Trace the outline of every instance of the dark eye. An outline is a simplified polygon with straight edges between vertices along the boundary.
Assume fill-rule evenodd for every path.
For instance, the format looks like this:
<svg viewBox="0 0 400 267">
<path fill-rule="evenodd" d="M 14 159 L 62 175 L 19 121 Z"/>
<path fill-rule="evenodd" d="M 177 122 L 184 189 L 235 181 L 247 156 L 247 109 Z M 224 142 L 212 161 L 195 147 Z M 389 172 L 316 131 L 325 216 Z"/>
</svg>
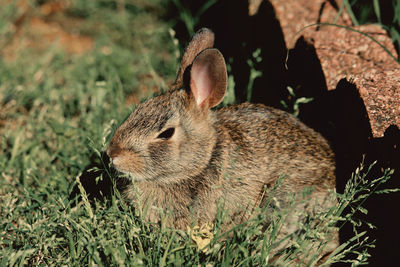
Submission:
<svg viewBox="0 0 400 267">
<path fill-rule="evenodd" d="M 169 128 L 159 134 L 157 137 L 157 138 L 161 139 L 166 140 L 170 139 L 173 135 L 175 130 L 174 128 Z"/>
</svg>

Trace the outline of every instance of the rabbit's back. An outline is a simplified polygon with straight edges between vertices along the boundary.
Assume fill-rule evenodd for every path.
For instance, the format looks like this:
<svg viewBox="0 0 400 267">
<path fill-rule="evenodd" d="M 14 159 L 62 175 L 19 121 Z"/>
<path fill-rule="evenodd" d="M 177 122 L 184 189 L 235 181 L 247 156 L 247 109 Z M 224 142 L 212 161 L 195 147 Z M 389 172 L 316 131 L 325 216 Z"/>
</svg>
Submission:
<svg viewBox="0 0 400 267">
<path fill-rule="evenodd" d="M 231 140 L 231 166 L 234 170 L 235 175 L 251 180 L 263 182 L 264 184 L 273 183 L 282 175 L 288 180 L 287 186 L 290 191 L 300 191 L 303 186 L 313 186 L 317 190 L 326 191 L 327 187 L 333 189 L 335 185 L 335 169 L 334 154 L 326 140 L 318 133 L 305 125 L 292 115 L 286 112 L 259 104 L 250 104 L 246 103 L 223 108 L 216 111 L 217 119 L 217 128 L 226 129 Z"/>
<path fill-rule="evenodd" d="M 283 208 L 293 195 L 299 200 L 295 207 L 301 214 L 293 214 L 288 217 L 279 233 L 282 238 L 297 230 L 296 226 L 298 222 L 322 210 L 327 210 L 336 204 L 336 199 L 332 193 L 335 189 L 335 157 L 327 141 L 318 133 L 308 127 L 291 114 L 277 109 L 259 104 L 244 104 L 226 107 L 216 111 L 218 133 L 225 133 L 224 139 L 228 139 L 228 148 L 224 149 L 230 152 L 224 164 L 226 170 L 223 176 L 225 187 L 225 203 L 229 203 L 229 209 L 238 212 L 229 214 L 239 223 L 250 216 L 256 206 L 263 206 L 268 194 L 280 177 L 284 178 L 282 182 L 273 192 L 273 198 L 280 203 L 277 205 Z M 332 229 L 332 238 L 327 247 L 327 251 L 335 249 L 338 244 L 338 233 Z M 305 197 L 302 193 L 305 188 L 311 188 L 311 193 Z M 303 197 L 312 201 L 302 202 Z M 281 244 L 280 249 L 289 244 Z M 267 209 L 268 213 L 272 211 Z"/>
</svg>

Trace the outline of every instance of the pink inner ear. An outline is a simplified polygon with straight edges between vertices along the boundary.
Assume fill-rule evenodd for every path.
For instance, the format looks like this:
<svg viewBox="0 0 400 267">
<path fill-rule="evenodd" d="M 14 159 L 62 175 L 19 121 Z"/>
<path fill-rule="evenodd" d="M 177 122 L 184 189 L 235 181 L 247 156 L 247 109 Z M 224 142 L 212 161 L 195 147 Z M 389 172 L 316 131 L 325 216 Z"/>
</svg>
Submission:
<svg viewBox="0 0 400 267">
<path fill-rule="evenodd" d="M 202 62 L 202 64 L 195 64 L 192 66 L 191 75 L 191 86 L 197 105 L 201 105 L 210 95 L 212 91 L 214 85 L 212 80 L 210 76 L 211 76 L 210 71 L 209 62 Z"/>
</svg>

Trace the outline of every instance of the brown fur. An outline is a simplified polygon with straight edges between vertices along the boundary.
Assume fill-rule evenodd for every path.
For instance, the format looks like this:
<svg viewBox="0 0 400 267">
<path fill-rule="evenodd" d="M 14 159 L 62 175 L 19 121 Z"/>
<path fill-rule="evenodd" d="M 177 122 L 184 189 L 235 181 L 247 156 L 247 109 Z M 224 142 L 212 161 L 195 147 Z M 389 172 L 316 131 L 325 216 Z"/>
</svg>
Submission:
<svg viewBox="0 0 400 267">
<path fill-rule="evenodd" d="M 192 64 L 196 56 L 202 51 L 208 48 L 212 48 L 214 44 L 215 37 L 213 32 L 206 28 L 201 28 L 195 35 L 185 50 L 185 52 L 182 58 L 181 64 L 173 87 L 181 87 L 183 84 L 183 79 L 184 73 L 188 66 Z"/>
<path fill-rule="evenodd" d="M 227 107 L 213 111 L 209 109 L 217 105 L 222 99 L 226 89 L 226 72 L 224 59 L 217 49 L 209 49 L 214 39 L 212 31 L 203 29 L 193 39 L 186 50 L 177 81 L 181 86 L 140 104 L 116 132 L 109 146 L 108 153 L 117 169 L 130 175 L 134 181 L 124 194 L 140 211 L 145 207 L 149 208 L 146 214 L 148 220 L 157 222 L 166 211 L 171 211 L 166 221 L 169 226 L 185 228 L 195 221 L 200 224 L 214 221 L 216 216 L 218 201 L 223 201 L 228 212 L 235 224 L 249 218 L 254 207 L 262 204 L 264 197 L 264 188 L 272 186 L 282 174 L 286 177 L 283 183 L 276 191 L 276 197 L 284 203 L 288 193 L 300 193 L 304 187 L 314 187 L 312 198 L 318 202 L 321 209 L 330 207 L 336 203 L 329 198 L 328 189 L 335 189 L 335 168 L 334 155 L 326 140 L 319 134 L 306 126 L 291 114 L 259 104 L 244 104 Z M 282 231 L 282 235 L 296 231 L 296 217 L 289 221 Z M 182 74 L 191 65 L 190 80 L 187 85 L 183 82 Z M 171 138 L 160 138 L 159 134 L 174 127 L 174 132 Z M 331 248 L 336 248 L 337 238 L 332 241 Z"/>
</svg>

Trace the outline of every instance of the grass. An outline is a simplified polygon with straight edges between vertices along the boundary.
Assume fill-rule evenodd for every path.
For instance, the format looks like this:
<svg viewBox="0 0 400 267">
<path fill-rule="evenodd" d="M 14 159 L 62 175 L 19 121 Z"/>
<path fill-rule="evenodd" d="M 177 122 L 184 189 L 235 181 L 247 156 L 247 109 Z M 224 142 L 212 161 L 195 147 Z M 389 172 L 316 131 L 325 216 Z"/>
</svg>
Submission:
<svg viewBox="0 0 400 267">
<path fill-rule="evenodd" d="M 391 37 L 398 54 L 400 50 L 400 0 L 383 1 L 375 0 L 359 1 L 361 0 L 344 0 L 343 4 L 350 16 L 352 20 L 354 25 L 366 24 L 373 23 L 381 25 L 389 34 Z"/>
<path fill-rule="evenodd" d="M 180 51 L 170 31 L 171 24 L 162 20 L 165 5 L 161 0 L 94 1 L 72 0 L 67 12 L 70 16 L 84 20 L 77 30 L 94 38 L 94 49 L 80 55 L 70 55 L 55 45 L 48 47 L 44 53 L 36 53 L 34 49 L 20 51 L 14 60 L 6 60 L 3 54 L 0 58 L 0 215 L 0 266 L 95 265 L 101 266 L 172 265 L 265 265 L 275 247 L 280 241 L 276 233 L 286 215 L 294 206 L 273 215 L 273 222 L 264 234 L 260 229 L 266 216 L 261 213 L 246 224 L 238 226 L 229 233 L 222 233 L 218 225 L 186 231 L 158 227 L 144 221 L 122 200 L 115 184 L 117 178 L 110 174 L 108 164 L 102 161 L 102 153 L 112 132 L 132 110 L 132 105 L 125 100 L 144 91 L 141 97 L 150 97 L 156 88 L 163 90 L 174 78 Z M 345 261 L 344 256 L 349 255 L 354 266 L 368 261 L 368 249 L 372 245 L 366 234 L 358 229 L 361 222 L 355 220 L 353 214 L 363 211 L 362 202 L 391 176 L 388 170 L 381 178 L 371 181 L 365 179 L 366 168 L 355 172 L 337 206 L 317 216 L 325 223 L 315 228 L 306 223 L 302 225 L 304 232 L 292 238 L 292 246 L 278 257 L 276 264 L 283 266 L 291 263 L 313 245 L 317 252 L 322 246 L 317 237 L 324 234 L 327 226 L 350 224 L 354 225 L 354 237 L 343 244 L 328 261 L 332 262 Z M 94 173 L 98 182 L 109 180 L 113 186 L 109 197 L 102 200 L 91 200 L 77 179 L 87 167 L 93 163 L 101 169 Z M 20 17 L 21 11 L 14 1 L 6 1 L 0 10 L 0 52 L 9 44 L 15 31 L 14 24 Z M 33 15 L 41 16 L 36 2 L 28 1 Z M 82 199 L 69 199 L 75 187 L 79 189 Z M 314 262 L 317 253 L 311 254 L 307 261 Z M 205 241 L 205 247 L 199 248 L 199 241 Z M 230 88 L 235 86 L 230 78 Z"/>
</svg>

